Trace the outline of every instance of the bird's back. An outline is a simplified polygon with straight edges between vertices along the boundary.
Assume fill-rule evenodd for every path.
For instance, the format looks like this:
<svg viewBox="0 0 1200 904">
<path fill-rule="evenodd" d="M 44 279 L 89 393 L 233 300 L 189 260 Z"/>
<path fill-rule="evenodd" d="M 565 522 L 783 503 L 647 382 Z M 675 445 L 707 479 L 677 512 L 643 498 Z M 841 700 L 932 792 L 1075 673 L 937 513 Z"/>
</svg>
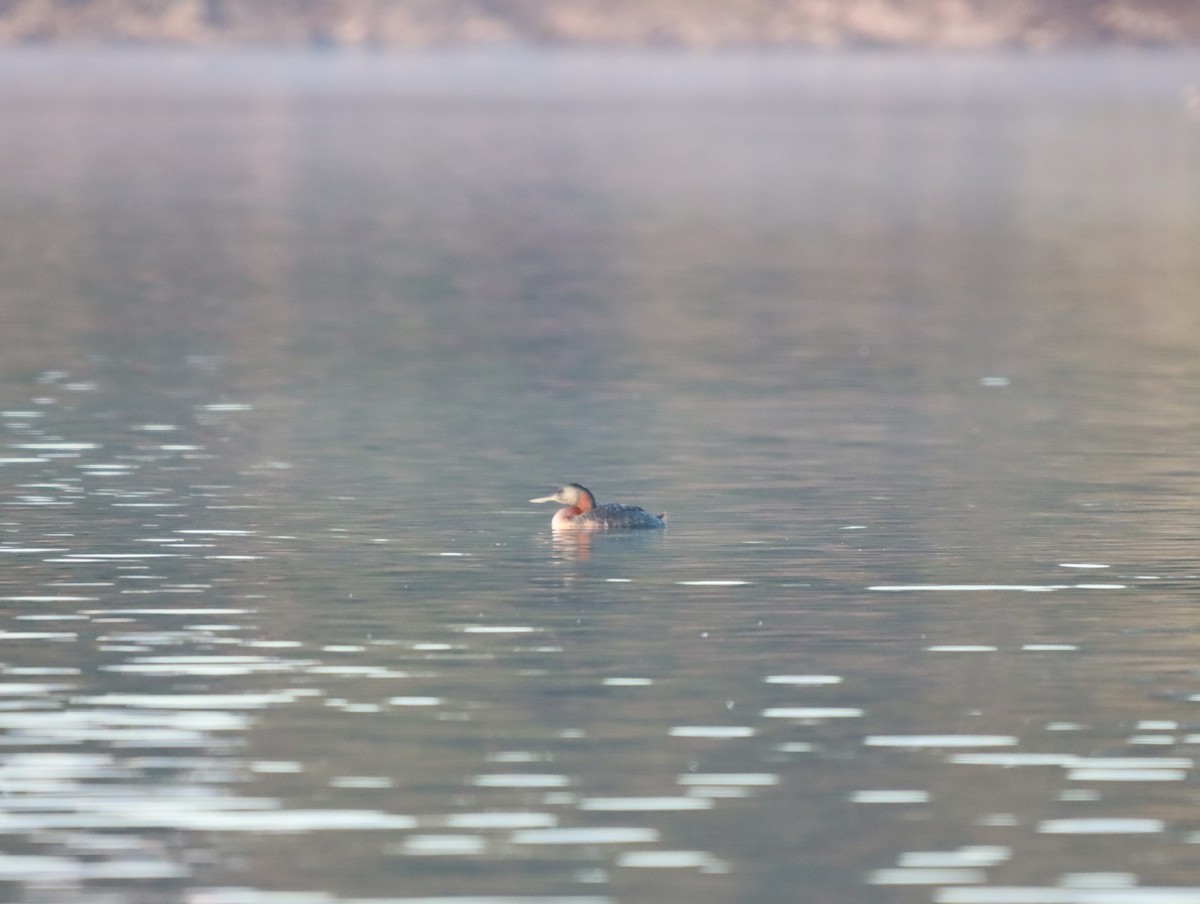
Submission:
<svg viewBox="0 0 1200 904">
<path fill-rule="evenodd" d="M 573 520 L 594 529 L 615 529 L 660 528 L 666 526 L 663 518 L 649 513 L 639 506 L 634 506 L 607 502 L 579 515 Z"/>
</svg>

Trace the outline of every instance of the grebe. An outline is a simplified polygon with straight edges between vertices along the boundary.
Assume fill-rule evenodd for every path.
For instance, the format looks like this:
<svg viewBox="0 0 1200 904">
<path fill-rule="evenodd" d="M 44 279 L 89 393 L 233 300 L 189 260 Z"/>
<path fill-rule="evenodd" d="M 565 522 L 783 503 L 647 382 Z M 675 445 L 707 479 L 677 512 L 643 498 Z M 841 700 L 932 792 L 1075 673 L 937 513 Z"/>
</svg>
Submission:
<svg viewBox="0 0 1200 904">
<path fill-rule="evenodd" d="M 529 500 L 534 503 L 557 502 L 567 507 L 558 510 L 551 521 L 552 530 L 566 530 L 653 529 L 665 527 L 666 514 L 652 515 L 640 507 L 613 503 L 597 505 L 592 492 L 578 484 L 570 484 L 557 490 L 553 495 Z"/>
</svg>

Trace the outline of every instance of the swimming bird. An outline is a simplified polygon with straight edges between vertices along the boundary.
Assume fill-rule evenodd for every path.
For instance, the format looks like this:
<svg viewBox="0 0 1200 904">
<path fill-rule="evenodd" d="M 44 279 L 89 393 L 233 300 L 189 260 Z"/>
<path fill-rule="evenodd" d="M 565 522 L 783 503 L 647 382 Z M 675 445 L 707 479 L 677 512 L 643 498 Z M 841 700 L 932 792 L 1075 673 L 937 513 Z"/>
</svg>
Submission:
<svg viewBox="0 0 1200 904">
<path fill-rule="evenodd" d="M 665 527 L 666 514 L 652 515 L 640 507 L 613 503 L 597 505 L 593 494 L 586 487 L 573 483 L 560 488 L 550 496 L 531 499 L 533 503 L 555 502 L 565 506 L 557 511 L 551 522 L 552 530 L 569 530 L 656 529 Z"/>
</svg>

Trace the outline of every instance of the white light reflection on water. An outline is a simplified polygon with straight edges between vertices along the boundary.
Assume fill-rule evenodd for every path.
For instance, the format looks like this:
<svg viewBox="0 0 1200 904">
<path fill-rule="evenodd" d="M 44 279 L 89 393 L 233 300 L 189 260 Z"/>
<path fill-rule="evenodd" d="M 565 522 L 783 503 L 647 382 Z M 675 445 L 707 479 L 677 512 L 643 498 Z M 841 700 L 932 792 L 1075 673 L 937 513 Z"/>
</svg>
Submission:
<svg viewBox="0 0 1200 904">
<path fill-rule="evenodd" d="M 78 451 L 96 449 L 100 448 L 100 444 L 89 442 L 44 442 L 40 443 L 26 443 L 10 444 L 11 448 L 31 450 Z"/>
<path fill-rule="evenodd" d="M 1062 584 L 916 584 L 912 585 L 875 585 L 867 587 L 868 591 L 889 592 L 960 592 L 993 591 L 1048 592 L 1068 589 L 1070 585 Z"/>
<path fill-rule="evenodd" d="M 1200 887 L 1160 887 L 1142 886 L 1126 889 L 1100 888 L 1094 889 L 1055 887 L 1007 887 L 997 886 L 989 888 L 948 888 L 939 890 L 934 897 L 935 904 L 1193 904 L 1200 899 Z"/>
<path fill-rule="evenodd" d="M 397 853 L 412 856 L 477 856 L 486 852 L 489 845 L 486 838 L 473 834 L 417 834 L 408 836 L 397 848 Z"/>
<path fill-rule="evenodd" d="M 874 885 L 936 885 L 959 884 L 981 884 L 987 881 L 987 873 L 980 869 L 927 867 L 925 868 L 896 868 L 875 870 L 868 874 L 867 882 Z"/>
<path fill-rule="evenodd" d="M 571 782 L 567 776 L 554 774 L 514 773 L 505 773 L 477 775 L 471 781 L 476 787 L 487 788 L 535 789 L 567 787 Z"/>
<path fill-rule="evenodd" d="M 1155 834 L 1163 832 L 1166 827 L 1165 822 L 1158 819 L 1146 818 L 1097 817 L 1089 818 L 1082 817 L 1046 820 L 1038 824 L 1037 831 L 1044 834 L 1100 835 L 1111 834 Z"/>
<path fill-rule="evenodd" d="M 202 406 L 204 411 L 221 413 L 226 412 L 241 412 L 253 410 L 253 405 L 246 403 L 220 402 L 206 404 Z"/>
<path fill-rule="evenodd" d="M 929 792 L 921 790 L 897 789 L 879 789 L 875 790 L 862 790 L 853 792 L 849 799 L 855 803 L 882 804 L 916 804 L 929 802 L 930 798 Z"/>
<path fill-rule="evenodd" d="M 165 786 L 157 790 L 140 782 L 144 770 L 182 768 L 191 770 L 196 777 L 217 764 L 205 757 L 190 761 L 178 757 L 130 759 L 104 754 L 42 752 L 0 755 L 0 784 L 6 795 L 0 814 L 0 831 L 11 833 L 64 831 L 85 829 L 112 830 L 166 829 L 205 832 L 285 832 L 408 829 L 417 823 L 410 817 L 370 810 L 322 810 L 287 808 L 276 799 L 231 796 L 215 786 L 191 788 Z M 208 713 L 200 726 L 205 730 L 224 730 L 231 727 L 219 722 L 220 713 Z M 142 749 L 158 742 L 153 730 L 140 735 L 137 746 Z M 93 731 L 82 736 L 94 741 L 106 741 L 103 731 Z"/>
<path fill-rule="evenodd" d="M 987 735 L 948 735 L 904 735 L 892 736 L 888 735 L 870 736 L 863 739 L 863 745 L 877 747 L 920 748 L 992 747 L 999 746 L 1015 746 L 1019 740 L 1013 736 Z"/>
<path fill-rule="evenodd" d="M 653 843 L 659 841 L 659 832 L 654 829 L 639 827 L 625 827 L 608 826 L 604 827 L 569 827 L 525 830 L 514 832 L 510 839 L 513 844 L 526 845 L 608 845 Z"/>
<path fill-rule="evenodd" d="M 168 710 L 139 712 L 125 709 L 75 709 L 67 711 L 0 712 L 0 728 L 11 732 L 5 738 L 5 743 L 13 743 L 14 733 L 21 737 L 36 736 L 49 742 L 71 740 L 85 741 L 90 738 L 113 740 L 126 737 L 132 740 L 139 737 L 139 728 L 149 743 L 152 734 L 181 741 L 191 739 L 202 742 L 209 731 L 239 731 L 249 724 L 245 717 L 221 711 L 201 711 L 193 712 Z"/>
<path fill-rule="evenodd" d="M 903 853 L 898 859 L 896 867 L 871 871 L 867 877 L 867 883 L 875 885 L 980 885 L 988 880 L 985 868 L 1007 861 L 1011 854 L 1007 847 L 978 845 L 964 847 L 951 851 L 919 851 Z"/>
<path fill-rule="evenodd" d="M 778 775 L 773 773 L 691 773 L 677 776 L 677 783 L 684 786 L 715 787 L 734 787 L 739 788 L 766 787 L 778 785 L 780 780 Z"/>
<path fill-rule="evenodd" d="M 754 728 L 747 726 L 733 726 L 714 725 L 710 726 L 674 726 L 669 729 L 668 734 L 673 737 L 711 739 L 731 739 L 753 737 L 756 733 Z"/>
<path fill-rule="evenodd" d="M 144 657 L 141 661 L 101 666 L 102 670 L 117 673 L 136 674 L 156 676 L 231 677 L 262 673 L 281 673 L 301 671 L 316 664 L 311 661 L 289 661 L 269 659 L 253 659 L 249 657 L 212 657 L 212 661 L 205 661 L 205 657 Z"/>
<path fill-rule="evenodd" d="M 189 895 L 188 904 L 616 904 L 615 899 L 603 896 L 559 895 L 460 895 L 444 896 L 351 898 L 339 897 L 322 892 L 279 892 L 237 887 L 227 888 L 197 888 Z"/>
<path fill-rule="evenodd" d="M 269 693 L 189 694 L 130 694 L 112 693 L 96 696 L 85 696 L 74 699 L 75 703 L 95 706 L 128 707 L 143 709 L 196 710 L 230 710 L 257 709 L 292 702 L 304 695 L 296 691 L 281 691 Z"/>
<path fill-rule="evenodd" d="M 947 868 L 971 866 L 982 867 L 997 865 L 1010 859 L 1012 851 L 1007 847 L 996 845 L 971 845 L 948 851 L 914 851 L 901 854 L 897 861 L 898 867 L 911 868 Z"/>
<path fill-rule="evenodd" d="M 728 871 L 729 864 L 705 851 L 655 850 L 644 851 L 634 850 L 619 854 L 616 861 L 618 867 L 641 869 L 693 869 L 705 873 L 720 873 Z"/>
<path fill-rule="evenodd" d="M 21 697 L 32 697 L 53 694 L 69 689 L 74 686 L 69 684 L 44 684 L 22 683 L 0 683 L 0 697 L 10 696 Z"/>
<path fill-rule="evenodd" d="M 763 718 L 802 720 L 817 720 L 858 718 L 864 716 L 864 710 L 853 707 L 792 706 L 794 707 L 771 707 L 762 712 Z"/>
<path fill-rule="evenodd" d="M 1107 769 L 1085 768 L 1071 770 L 1067 775 L 1068 781 L 1139 782 L 1148 781 L 1152 782 L 1163 781 L 1185 781 L 1189 776 L 1189 772 L 1182 770 L 1156 769 Z"/>
<path fill-rule="evenodd" d="M 69 812 L 43 812 L 44 808 L 68 803 L 64 798 L 29 799 L 20 803 L 33 809 L 11 808 L 0 816 L 0 832 L 35 832 L 76 829 L 142 830 L 146 829 L 206 832 L 292 833 L 326 831 L 388 831 L 414 828 L 418 823 L 413 817 L 377 811 L 344 809 L 307 810 L 284 807 L 280 801 L 237 798 L 213 800 L 172 797 L 164 799 L 136 795 L 103 797 L 93 788 L 86 799 L 74 805 Z"/>
<path fill-rule="evenodd" d="M 557 827 L 558 819 L 555 815 L 548 813 L 513 811 L 494 811 L 492 812 L 456 813 L 441 817 L 426 817 L 423 822 L 448 828 L 487 830 L 505 830 Z"/>
<path fill-rule="evenodd" d="M 39 884 L 71 882 L 76 883 L 93 881 L 181 879 L 190 876 L 190 870 L 181 864 L 137 858 L 96 861 L 52 855 L 12 855 L 0 853 L 0 880 L 14 882 L 35 882 Z"/>
<path fill-rule="evenodd" d="M 712 808 L 713 802 L 709 799 L 701 797 L 590 797 L 581 799 L 577 805 L 580 810 L 593 811 L 635 812 L 639 811 L 658 812 L 685 810 L 703 810 Z"/>
<path fill-rule="evenodd" d="M 47 640 L 59 642 L 73 642 L 78 640 L 78 634 L 74 632 L 46 632 L 24 631 L 12 631 L 0 630 L 0 641 L 17 641 L 21 642 L 43 640 Z"/>
<path fill-rule="evenodd" d="M 8 596 L 0 597 L 0 602 L 21 602 L 44 603 L 77 602 L 95 602 L 99 597 L 89 596 L 51 595 L 27 595 L 25 596 Z M 92 613 L 85 612 L 81 614 L 87 615 Z"/>
<path fill-rule="evenodd" d="M 842 676 L 828 675 L 774 675 L 765 677 L 764 682 L 770 684 L 776 684 L 802 686 L 823 686 L 840 684 L 843 680 Z"/>
</svg>

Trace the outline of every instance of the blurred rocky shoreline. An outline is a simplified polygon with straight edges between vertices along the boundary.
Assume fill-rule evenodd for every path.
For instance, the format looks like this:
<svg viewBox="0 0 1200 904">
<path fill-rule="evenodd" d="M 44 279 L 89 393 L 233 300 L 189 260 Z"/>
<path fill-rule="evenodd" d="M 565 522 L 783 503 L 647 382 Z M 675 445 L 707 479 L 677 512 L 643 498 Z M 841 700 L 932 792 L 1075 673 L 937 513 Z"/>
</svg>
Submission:
<svg viewBox="0 0 1200 904">
<path fill-rule="evenodd" d="M 0 0 L 0 44 L 83 43 L 421 48 L 445 46 L 514 45 L 683 48 L 690 49 L 888 47 L 956 49 L 1015 48 L 1034 49 L 1087 46 L 1180 46 L 1200 44 L 1200 3 L 1195 0 Z"/>
</svg>

